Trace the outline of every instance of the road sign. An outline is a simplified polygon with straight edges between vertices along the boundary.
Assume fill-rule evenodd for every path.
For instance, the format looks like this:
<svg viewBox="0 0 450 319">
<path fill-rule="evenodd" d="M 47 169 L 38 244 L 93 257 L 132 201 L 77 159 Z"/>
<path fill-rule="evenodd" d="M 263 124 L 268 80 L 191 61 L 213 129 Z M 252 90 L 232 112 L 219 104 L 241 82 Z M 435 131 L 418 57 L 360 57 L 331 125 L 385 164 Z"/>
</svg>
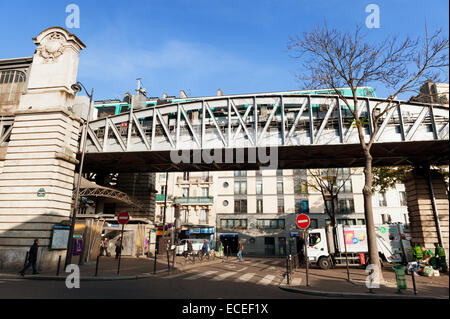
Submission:
<svg viewBox="0 0 450 319">
<path fill-rule="evenodd" d="M 307 229 L 310 224 L 310 218 L 305 214 L 301 214 L 297 216 L 296 222 L 297 226 L 301 229 Z"/>
<path fill-rule="evenodd" d="M 118 217 L 118 222 L 123 225 L 128 223 L 130 219 L 130 217 L 128 213 L 126 212 L 121 212 Z"/>
</svg>

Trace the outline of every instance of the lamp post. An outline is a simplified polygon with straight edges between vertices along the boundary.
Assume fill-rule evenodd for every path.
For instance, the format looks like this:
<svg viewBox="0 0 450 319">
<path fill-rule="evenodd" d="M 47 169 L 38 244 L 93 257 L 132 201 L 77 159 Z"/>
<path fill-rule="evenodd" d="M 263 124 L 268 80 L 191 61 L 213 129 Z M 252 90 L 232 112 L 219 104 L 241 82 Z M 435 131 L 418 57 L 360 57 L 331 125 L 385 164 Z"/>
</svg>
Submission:
<svg viewBox="0 0 450 319">
<path fill-rule="evenodd" d="M 73 238 L 74 228 L 76 220 L 76 215 L 79 205 L 79 197 L 81 181 L 83 170 L 84 160 L 86 149 L 86 144 L 88 132 L 88 127 L 90 122 L 90 118 L 92 106 L 92 102 L 94 90 L 92 89 L 90 95 L 84 86 L 81 82 L 77 82 L 71 86 L 71 87 L 75 94 L 79 92 L 83 89 L 88 97 L 90 98 L 89 105 L 88 115 L 83 129 L 82 148 L 81 158 L 79 171 L 78 176 L 78 180 L 75 197 L 75 201 L 71 221 L 71 225 L 69 233 L 69 237 L 67 251 L 65 263 L 65 268 L 71 263 L 73 251 L 73 245 L 74 243 Z"/>
</svg>

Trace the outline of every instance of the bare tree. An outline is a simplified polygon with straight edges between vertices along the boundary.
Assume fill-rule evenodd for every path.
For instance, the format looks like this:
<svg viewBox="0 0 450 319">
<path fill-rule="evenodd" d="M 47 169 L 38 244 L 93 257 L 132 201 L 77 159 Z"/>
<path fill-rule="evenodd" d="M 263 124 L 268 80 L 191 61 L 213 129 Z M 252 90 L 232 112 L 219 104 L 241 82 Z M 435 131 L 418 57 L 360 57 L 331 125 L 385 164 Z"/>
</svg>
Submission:
<svg viewBox="0 0 450 319">
<path fill-rule="evenodd" d="M 401 40 L 396 36 L 389 36 L 381 42 L 376 42 L 369 39 L 363 34 L 361 26 L 357 26 L 353 32 L 344 32 L 328 28 L 325 22 L 324 27 L 318 26 L 311 31 L 305 31 L 302 36 L 290 37 L 288 48 L 303 65 L 298 77 L 307 88 L 327 88 L 333 90 L 353 117 L 353 124 L 357 129 L 359 139 L 365 163 L 364 167 L 365 183 L 363 190 L 365 214 L 370 262 L 378 266 L 380 270 L 380 280 L 383 281 L 378 254 L 372 208 L 372 160 L 371 149 L 378 131 L 380 122 L 385 114 L 398 105 L 397 99 L 400 95 L 417 91 L 425 80 L 438 81 L 440 76 L 448 73 L 448 38 L 441 35 L 443 31 L 439 30 L 430 35 L 425 25 L 425 37 L 414 39 L 407 37 Z M 387 98 L 387 102 L 380 102 L 376 106 L 371 118 L 361 118 L 358 102 L 357 89 L 367 85 L 382 85 L 391 93 Z M 372 123 L 373 131 L 370 140 L 365 140 L 363 130 L 368 121 Z M 345 96 L 339 88 L 349 87 L 352 92 L 351 96 Z"/>
</svg>

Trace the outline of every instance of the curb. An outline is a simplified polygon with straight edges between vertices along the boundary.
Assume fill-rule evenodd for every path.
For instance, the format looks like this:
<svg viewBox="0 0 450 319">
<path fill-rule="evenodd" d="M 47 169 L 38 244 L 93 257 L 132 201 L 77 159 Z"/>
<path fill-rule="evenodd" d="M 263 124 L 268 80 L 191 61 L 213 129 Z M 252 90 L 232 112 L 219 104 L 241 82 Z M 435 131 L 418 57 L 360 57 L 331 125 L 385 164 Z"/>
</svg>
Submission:
<svg viewBox="0 0 450 319">
<path fill-rule="evenodd" d="M 166 269 L 161 269 L 155 272 L 157 274 L 150 273 L 146 273 L 134 275 L 123 276 L 111 277 L 96 277 L 92 276 L 86 277 L 80 277 L 80 281 L 107 281 L 130 280 L 135 280 L 156 277 L 158 274 L 166 272 L 167 273 L 174 274 L 178 273 L 195 268 L 194 266 L 199 265 L 197 266 L 208 265 L 218 263 L 221 259 L 208 262 L 204 262 L 192 265 L 192 267 L 187 267 L 181 266 L 181 268 L 176 268 L 170 272 Z M 65 281 L 67 277 L 63 276 L 39 276 L 31 275 L 23 277 L 19 275 L 13 274 L 0 274 L 0 278 L 5 277 L 17 279 L 45 281 Z"/>
<path fill-rule="evenodd" d="M 398 295 L 390 294 L 381 294 L 359 293 L 342 293 L 322 291 L 314 291 L 310 290 L 291 287 L 287 285 L 282 282 L 279 286 L 280 289 L 290 292 L 310 295 L 330 297 L 336 297 L 343 298 L 347 297 L 362 298 L 360 297 L 375 299 L 382 299 L 386 298 L 393 299 L 448 299 L 446 298 L 419 296 L 404 295 L 396 294 Z"/>
</svg>

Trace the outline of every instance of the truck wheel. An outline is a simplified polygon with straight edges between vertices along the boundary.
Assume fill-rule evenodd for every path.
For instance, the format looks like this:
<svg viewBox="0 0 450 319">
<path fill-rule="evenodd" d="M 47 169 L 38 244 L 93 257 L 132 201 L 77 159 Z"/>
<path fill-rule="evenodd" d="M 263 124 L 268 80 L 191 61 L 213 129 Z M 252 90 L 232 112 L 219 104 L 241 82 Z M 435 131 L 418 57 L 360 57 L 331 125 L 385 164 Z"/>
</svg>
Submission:
<svg viewBox="0 0 450 319">
<path fill-rule="evenodd" d="M 328 257 L 323 257 L 319 259 L 318 262 L 319 267 L 324 270 L 328 270 L 331 266 L 331 265 L 330 261 Z"/>
</svg>

